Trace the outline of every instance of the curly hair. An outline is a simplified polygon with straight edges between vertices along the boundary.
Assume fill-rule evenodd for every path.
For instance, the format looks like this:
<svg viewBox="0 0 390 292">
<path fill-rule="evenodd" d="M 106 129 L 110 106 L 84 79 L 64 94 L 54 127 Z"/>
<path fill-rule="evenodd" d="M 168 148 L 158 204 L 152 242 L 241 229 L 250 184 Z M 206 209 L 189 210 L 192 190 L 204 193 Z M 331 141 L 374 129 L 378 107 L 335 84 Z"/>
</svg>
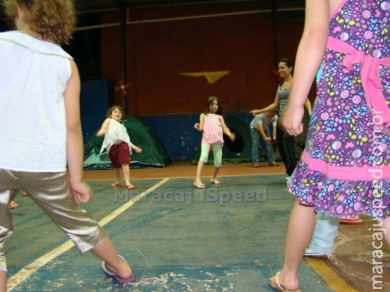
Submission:
<svg viewBox="0 0 390 292">
<path fill-rule="evenodd" d="M 11 21 L 15 21 L 17 14 L 17 7 L 19 6 L 25 9 L 27 13 L 25 14 L 24 21 L 29 25 L 30 29 L 39 34 L 43 40 L 51 41 L 60 44 L 64 43 L 68 44 L 72 36 L 76 23 L 76 18 L 73 0 L 4 0 L 4 5 L 7 16 L 9 17 Z"/>
<path fill-rule="evenodd" d="M 112 112 L 116 109 L 118 109 L 120 112 L 122 116 L 122 119 L 124 115 L 124 111 L 122 107 L 118 105 L 113 105 L 115 106 L 110 107 L 107 112 L 107 118 L 110 118 L 112 114 Z"/>
</svg>

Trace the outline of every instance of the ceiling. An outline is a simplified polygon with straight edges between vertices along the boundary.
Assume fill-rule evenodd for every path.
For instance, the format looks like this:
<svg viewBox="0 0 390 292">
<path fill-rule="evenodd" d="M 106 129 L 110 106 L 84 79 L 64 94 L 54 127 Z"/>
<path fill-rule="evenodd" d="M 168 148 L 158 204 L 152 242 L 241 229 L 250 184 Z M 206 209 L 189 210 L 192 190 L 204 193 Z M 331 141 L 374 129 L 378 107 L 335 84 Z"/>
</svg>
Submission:
<svg viewBox="0 0 390 292">
<path fill-rule="evenodd" d="M 251 0 L 247 1 L 243 0 L 75 0 L 75 4 L 79 12 L 89 12 L 106 10 L 124 8 L 144 8 L 177 6 L 190 5 L 213 4 L 219 4 L 241 2 L 259 2 L 270 1 L 268 0 Z"/>
<path fill-rule="evenodd" d="M 274 8 L 280 11 L 299 8 L 301 11 L 305 5 L 305 0 L 74 0 L 75 6 L 77 11 L 80 16 L 85 15 L 85 16 L 93 14 L 97 16 L 105 12 L 134 9 L 163 8 L 174 8 L 186 6 L 188 7 L 195 6 L 200 7 L 198 6 L 216 5 L 221 6 L 231 4 L 242 4 L 244 5 L 249 4 L 257 9 L 270 10 Z M 3 9 L 0 9 L 0 31 L 2 31 L 10 29 L 10 25 L 6 19 Z"/>
<path fill-rule="evenodd" d="M 104 12 L 109 10 L 126 9 L 148 8 L 163 7 L 170 7 L 200 5 L 220 4 L 220 5 L 232 3 L 247 3 L 258 4 L 259 8 L 263 9 L 272 7 L 272 5 L 280 7 L 304 7 L 305 0 L 75 0 L 75 5 L 79 13 Z"/>
</svg>

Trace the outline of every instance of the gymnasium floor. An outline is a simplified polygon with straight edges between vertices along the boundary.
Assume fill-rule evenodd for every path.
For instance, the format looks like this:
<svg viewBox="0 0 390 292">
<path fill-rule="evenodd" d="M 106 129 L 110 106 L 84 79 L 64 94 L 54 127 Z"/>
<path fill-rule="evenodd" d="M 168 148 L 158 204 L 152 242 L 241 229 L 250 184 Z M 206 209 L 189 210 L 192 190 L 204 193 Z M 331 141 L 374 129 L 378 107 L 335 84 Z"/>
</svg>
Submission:
<svg viewBox="0 0 390 292">
<path fill-rule="evenodd" d="M 131 169 L 132 183 L 136 185 L 136 191 L 108 188 L 114 176 L 113 171 L 89 171 L 84 174 L 94 192 L 92 200 L 83 206 L 96 220 L 100 221 L 113 241 L 119 253 L 129 260 L 137 279 L 134 284 L 122 286 L 107 278 L 101 269 L 99 260 L 89 253 L 81 255 L 67 238 L 28 197 L 18 196 L 19 208 L 13 211 L 15 230 L 13 236 L 6 241 L 7 247 L 6 252 L 9 270 L 9 291 L 238 291 L 242 292 L 261 291 L 273 291 L 268 285 L 268 278 L 282 267 L 284 240 L 289 213 L 293 199 L 287 192 L 283 166 L 254 168 L 247 164 L 224 164 L 219 175 L 224 184 L 216 185 L 207 184 L 212 167 L 207 165 L 203 171 L 207 190 L 196 190 L 192 186 L 196 165 L 176 164 L 163 169 Z M 332 256 L 328 259 L 310 259 L 303 261 L 300 275 L 301 291 L 374 291 L 372 285 L 372 239 L 368 232 L 373 221 L 363 216 L 365 224 L 357 226 L 341 225 Z M 383 247 L 383 258 L 375 260 L 382 262 L 382 291 L 390 291 L 390 249 Z"/>
</svg>

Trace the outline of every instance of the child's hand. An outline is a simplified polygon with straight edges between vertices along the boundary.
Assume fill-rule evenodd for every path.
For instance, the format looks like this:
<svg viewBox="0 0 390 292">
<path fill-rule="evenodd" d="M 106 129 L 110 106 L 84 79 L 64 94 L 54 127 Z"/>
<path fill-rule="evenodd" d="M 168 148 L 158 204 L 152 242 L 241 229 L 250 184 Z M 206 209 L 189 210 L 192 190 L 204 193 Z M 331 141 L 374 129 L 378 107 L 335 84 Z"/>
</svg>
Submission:
<svg viewBox="0 0 390 292">
<path fill-rule="evenodd" d="M 134 149 L 137 153 L 141 153 L 143 151 L 142 148 L 138 147 L 134 147 L 136 148 Z"/>
<path fill-rule="evenodd" d="M 75 199 L 77 203 L 84 202 L 82 203 L 88 202 L 92 195 L 92 191 L 88 184 L 87 184 L 83 182 L 78 182 L 80 183 L 71 183 L 71 189 L 73 193 Z"/>
<path fill-rule="evenodd" d="M 194 128 L 198 130 L 199 130 L 200 126 L 200 124 L 199 123 L 195 123 Z"/>
<path fill-rule="evenodd" d="M 99 131 L 96 135 L 99 137 L 103 135 L 104 133 L 101 131 Z"/>
<path fill-rule="evenodd" d="M 232 142 L 236 141 L 235 140 L 235 135 L 236 134 L 232 133 L 231 134 L 229 137 Z"/>
<path fill-rule="evenodd" d="M 271 142 L 273 140 L 269 137 L 266 137 L 265 140 L 267 142 Z"/>
</svg>

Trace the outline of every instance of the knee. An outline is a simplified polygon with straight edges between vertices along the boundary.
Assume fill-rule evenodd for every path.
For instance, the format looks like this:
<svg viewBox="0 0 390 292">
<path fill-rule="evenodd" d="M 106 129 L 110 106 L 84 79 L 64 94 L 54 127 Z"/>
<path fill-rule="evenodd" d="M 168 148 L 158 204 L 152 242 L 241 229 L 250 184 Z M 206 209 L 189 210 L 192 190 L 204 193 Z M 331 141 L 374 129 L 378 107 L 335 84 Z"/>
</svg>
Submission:
<svg viewBox="0 0 390 292">
<path fill-rule="evenodd" d="M 0 242 L 0 272 L 6 272 L 7 270 L 5 255 L 4 250 L 5 249 L 4 242 Z"/>
</svg>

